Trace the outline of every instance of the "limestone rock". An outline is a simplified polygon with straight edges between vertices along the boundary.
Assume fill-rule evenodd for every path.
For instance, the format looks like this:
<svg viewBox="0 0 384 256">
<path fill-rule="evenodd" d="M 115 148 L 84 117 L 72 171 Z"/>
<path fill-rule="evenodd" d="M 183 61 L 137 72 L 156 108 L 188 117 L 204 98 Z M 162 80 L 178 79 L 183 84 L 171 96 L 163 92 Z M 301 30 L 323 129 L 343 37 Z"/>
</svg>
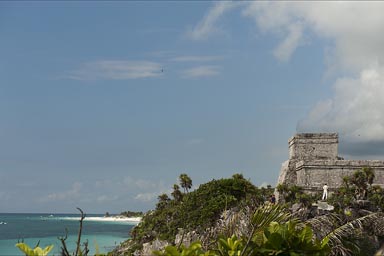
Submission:
<svg viewBox="0 0 384 256">
<path fill-rule="evenodd" d="M 153 253 L 151 253 L 155 250 L 161 250 L 165 248 L 165 247 L 170 244 L 168 242 L 157 239 L 155 239 L 155 240 L 148 243 L 144 243 L 141 251 L 138 255 L 146 256 L 153 255 Z"/>
<path fill-rule="evenodd" d="M 327 203 L 328 202 L 322 201 L 318 201 L 317 204 L 319 210 L 329 211 L 333 211 L 334 210 L 334 206 Z"/>
</svg>

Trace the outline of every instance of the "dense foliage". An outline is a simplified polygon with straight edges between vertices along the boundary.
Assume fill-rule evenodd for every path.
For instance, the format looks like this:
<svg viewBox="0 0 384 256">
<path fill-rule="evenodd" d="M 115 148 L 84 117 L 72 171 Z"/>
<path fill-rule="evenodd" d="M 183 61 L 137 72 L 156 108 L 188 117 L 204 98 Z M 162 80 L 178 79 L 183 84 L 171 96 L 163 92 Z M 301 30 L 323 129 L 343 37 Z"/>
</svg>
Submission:
<svg viewBox="0 0 384 256">
<path fill-rule="evenodd" d="M 336 207 L 336 211 L 341 212 L 345 209 L 353 206 L 358 203 L 363 204 L 362 207 L 367 208 L 371 211 L 383 211 L 384 207 L 384 190 L 379 186 L 372 185 L 375 176 L 374 171 L 370 168 L 363 168 L 354 172 L 352 176 L 347 176 L 343 178 L 343 185 L 339 187 L 335 193 L 330 197 L 329 202 Z"/>
<path fill-rule="evenodd" d="M 303 223 L 296 219 L 289 219 L 289 215 L 281 207 L 269 204 L 269 205 L 260 206 L 253 215 L 249 225 L 253 227 L 250 233 L 245 233 L 239 237 L 233 235 L 230 237 L 217 237 L 216 246 L 205 251 L 200 242 L 194 242 L 188 247 L 167 246 L 164 251 L 154 251 L 155 255 L 162 256 L 177 256 L 194 255 L 217 256 L 233 256 L 231 255 L 246 256 L 287 255 L 296 256 L 302 255 L 321 256 L 329 255 L 330 249 L 328 244 L 329 238 L 326 237 L 321 240 L 315 238 L 312 230 L 310 226 Z"/>
<path fill-rule="evenodd" d="M 139 211 L 141 212 L 129 211 L 123 211 L 125 212 L 121 212 L 120 215 L 127 217 L 142 217 L 144 215 L 143 212 Z"/>
<path fill-rule="evenodd" d="M 275 190 L 269 186 L 265 188 L 257 188 L 240 174 L 236 174 L 227 179 L 213 180 L 192 191 L 192 181 L 186 173 L 179 176 L 180 185 L 174 184 L 171 196 L 165 194 L 159 195 L 156 209 L 144 215 L 142 221 L 131 231 L 132 239 L 121 246 L 127 250 L 120 251 L 116 250 L 107 255 L 131 255 L 145 243 L 160 240 L 169 242 L 159 246 L 160 250 L 151 249 L 144 255 L 153 254 L 160 256 L 235 256 L 253 256 L 282 255 L 297 256 L 301 255 L 360 256 L 383 255 L 384 247 L 384 236 L 383 189 L 372 185 L 375 175 L 372 169 L 364 168 L 343 179 L 344 184 L 335 191 L 326 202 L 319 202 L 320 195 L 309 195 L 304 193 L 300 187 L 280 185 L 276 188 L 280 195 L 281 201 L 276 204 L 274 200 L 268 201 Z M 24 244 L 18 244 L 19 249 L 28 255 L 47 255 L 51 247 L 43 248 L 36 246 L 33 250 Z M 73 255 L 88 255 L 87 242 L 81 248 L 80 243 L 82 224 L 85 214 L 79 209 L 82 213 L 76 250 Z M 66 248 L 66 236 L 58 239 L 62 242 L 62 255 L 70 255 Z M 335 212 L 324 210 L 323 206 L 329 203 L 336 206 Z M 136 216 L 140 213 L 126 212 L 130 216 Z M 192 233 L 200 236 L 186 239 Z M 174 239 L 178 235 L 180 239 Z"/>
<path fill-rule="evenodd" d="M 384 216 L 382 212 L 384 201 L 383 189 L 372 184 L 375 176 L 373 171 L 368 168 L 364 168 L 343 179 L 345 183 L 336 190 L 323 205 L 328 203 L 334 206 L 336 211 L 332 212 L 316 208 L 322 195 L 318 194 L 309 195 L 303 192 L 302 188 L 296 186 L 278 185 L 276 189 L 280 196 L 278 205 L 268 202 L 274 191 L 271 187 L 259 189 L 246 180 L 239 174 L 235 174 L 232 178 L 216 180 L 203 184 L 197 189 L 188 193 L 192 180 L 185 174 L 180 176 L 181 191 L 179 185 L 175 184 L 170 198 L 166 193 L 160 196 L 155 210 L 145 215 L 142 222 L 133 230 L 130 246 L 133 251 L 140 248 L 142 244 L 157 239 L 169 242 L 165 250 L 156 251 L 156 255 L 208 255 L 352 255 L 374 255 L 384 240 Z M 184 232 L 187 237 L 190 231 L 200 234 L 198 240 L 186 240 L 192 242 L 185 245 Z M 226 220 L 224 212 L 228 212 L 232 216 Z M 175 234 L 182 235 L 181 240 L 175 240 Z M 207 236 L 209 239 L 207 247 Z"/>
<path fill-rule="evenodd" d="M 146 214 L 139 225 L 135 227 L 131 233 L 133 242 L 137 244 L 141 244 L 157 238 L 164 240 L 173 241 L 180 228 L 186 231 L 195 230 L 200 231 L 212 226 L 224 210 L 232 208 L 242 202 L 250 204 L 259 204 L 265 200 L 273 192 L 272 188 L 260 190 L 247 180 L 240 174 L 236 174 L 231 178 L 216 180 L 200 185 L 195 191 L 187 192 L 192 181 L 184 174 L 180 175 L 181 186 L 185 189 L 183 194 L 177 185 L 174 186 L 174 192 L 172 192 L 173 200 L 165 194 L 159 196 L 157 205 L 155 210 Z"/>
<path fill-rule="evenodd" d="M 301 203 L 306 206 L 310 206 L 313 203 L 319 198 L 318 195 L 312 195 L 304 193 L 302 188 L 298 186 L 294 185 L 293 186 L 289 186 L 286 184 L 278 184 L 276 188 L 276 189 L 280 195 L 280 203 L 282 202 L 290 204 L 297 203 Z"/>
</svg>

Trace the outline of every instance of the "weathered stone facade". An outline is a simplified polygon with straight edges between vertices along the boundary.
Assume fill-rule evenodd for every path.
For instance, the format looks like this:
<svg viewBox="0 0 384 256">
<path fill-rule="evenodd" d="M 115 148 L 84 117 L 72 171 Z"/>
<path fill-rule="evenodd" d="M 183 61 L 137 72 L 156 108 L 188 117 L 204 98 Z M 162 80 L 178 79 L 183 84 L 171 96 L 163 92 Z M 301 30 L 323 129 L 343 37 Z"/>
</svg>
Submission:
<svg viewBox="0 0 384 256">
<path fill-rule="evenodd" d="M 340 186 L 342 183 L 342 177 L 352 175 L 354 171 L 358 170 L 364 167 L 369 167 L 373 169 L 375 173 L 375 177 L 373 185 L 379 185 L 384 187 L 384 161 L 374 160 L 344 160 L 338 156 L 338 133 L 303 133 L 296 135 L 289 139 L 289 160 L 283 163 L 279 177 L 278 184 L 296 185 L 302 187 L 307 192 L 312 192 L 322 191 L 322 187 L 326 182 L 330 191 Z"/>
</svg>

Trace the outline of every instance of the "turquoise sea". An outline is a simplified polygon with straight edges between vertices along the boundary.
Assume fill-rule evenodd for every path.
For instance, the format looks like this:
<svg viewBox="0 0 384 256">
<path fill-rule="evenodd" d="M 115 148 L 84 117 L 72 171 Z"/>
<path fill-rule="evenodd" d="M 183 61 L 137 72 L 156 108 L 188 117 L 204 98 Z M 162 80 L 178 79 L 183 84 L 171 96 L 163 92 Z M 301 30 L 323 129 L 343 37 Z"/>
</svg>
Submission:
<svg viewBox="0 0 384 256">
<path fill-rule="evenodd" d="M 58 239 L 58 237 L 64 237 L 67 229 L 68 233 L 67 246 L 70 253 L 75 249 L 79 227 L 80 214 L 20 214 L 0 213 L 0 256 L 24 255 L 15 245 L 19 241 L 23 241 L 33 248 L 40 240 L 39 246 L 42 247 L 53 244 L 54 248 L 49 255 L 60 255 L 61 242 Z M 133 221 L 109 221 L 100 214 L 87 214 L 83 223 L 82 242 L 89 241 L 90 256 L 96 252 L 97 248 L 100 253 L 105 253 L 111 251 L 115 246 L 128 239 L 130 230 L 138 223 Z"/>
</svg>

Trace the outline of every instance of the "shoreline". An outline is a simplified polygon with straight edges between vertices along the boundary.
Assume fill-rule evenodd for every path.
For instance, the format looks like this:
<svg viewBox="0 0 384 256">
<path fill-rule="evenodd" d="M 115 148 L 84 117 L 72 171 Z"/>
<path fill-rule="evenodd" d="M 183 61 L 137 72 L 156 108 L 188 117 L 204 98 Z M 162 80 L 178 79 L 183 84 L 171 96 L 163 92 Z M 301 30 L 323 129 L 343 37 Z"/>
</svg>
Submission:
<svg viewBox="0 0 384 256">
<path fill-rule="evenodd" d="M 111 221 L 128 222 L 135 222 L 139 223 L 142 219 L 142 217 L 127 217 L 120 215 L 115 215 L 117 216 L 113 216 L 93 217 L 85 217 L 84 221 L 88 220 L 89 221 Z"/>
<path fill-rule="evenodd" d="M 85 216 L 84 220 L 82 221 L 86 222 L 88 221 L 101 222 L 117 222 L 131 224 L 137 224 L 142 221 L 142 217 L 128 217 L 121 215 L 113 215 L 109 216 Z M 48 221 L 51 220 L 62 220 L 75 221 L 79 221 L 81 217 L 79 216 L 60 216 L 50 215 L 48 216 L 40 216 L 40 220 Z"/>
<path fill-rule="evenodd" d="M 141 221 L 142 217 L 126 217 L 121 215 L 118 215 L 114 216 L 103 216 L 99 217 L 91 216 L 86 216 L 84 219 L 84 221 L 91 221 L 110 222 L 122 222 L 133 223 L 137 224 Z M 57 219 L 74 220 L 79 221 L 80 219 L 80 217 L 60 217 Z"/>
</svg>

